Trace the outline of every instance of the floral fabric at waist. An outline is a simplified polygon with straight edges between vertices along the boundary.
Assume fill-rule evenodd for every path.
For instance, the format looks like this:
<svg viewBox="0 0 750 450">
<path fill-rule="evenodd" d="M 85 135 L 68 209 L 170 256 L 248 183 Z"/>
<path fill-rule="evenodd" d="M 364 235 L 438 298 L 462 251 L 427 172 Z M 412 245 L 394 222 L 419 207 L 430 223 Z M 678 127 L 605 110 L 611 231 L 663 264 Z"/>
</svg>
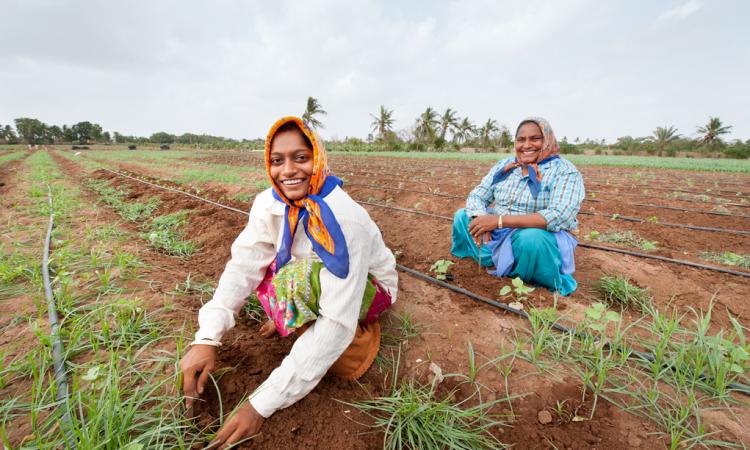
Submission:
<svg viewBox="0 0 750 450">
<path fill-rule="evenodd" d="M 287 336 L 306 323 L 316 320 L 319 313 L 319 302 L 321 289 L 320 280 L 320 270 L 325 266 L 320 262 L 307 259 L 293 261 L 285 265 L 276 273 L 275 268 L 275 262 L 268 268 L 264 278 L 256 290 L 258 298 L 267 315 L 274 323 L 278 332 L 282 336 Z M 387 309 L 391 306 L 391 296 L 372 276 L 368 275 L 359 316 L 359 324 L 365 324 L 372 323 Z"/>
</svg>

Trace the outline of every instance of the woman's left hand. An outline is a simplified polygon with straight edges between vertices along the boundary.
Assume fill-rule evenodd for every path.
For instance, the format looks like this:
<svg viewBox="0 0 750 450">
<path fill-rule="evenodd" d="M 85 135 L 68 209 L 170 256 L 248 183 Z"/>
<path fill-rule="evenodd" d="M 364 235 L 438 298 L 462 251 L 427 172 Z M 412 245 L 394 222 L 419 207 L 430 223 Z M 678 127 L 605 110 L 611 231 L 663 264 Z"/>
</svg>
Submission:
<svg viewBox="0 0 750 450">
<path fill-rule="evenodd" d="M 491 215 L 476 216 L 469 224 L 469 231 L 476 242 L 481 242 L 482 236 L 498 228 L 498 216 Z"/>
<path fill-rule="evenodd" d="M 243 440 L 253 436 L 258 433 L 265 420 L 254 408 L 250 402 L 245 399 L 245 404 L 227 421 L 217 434 L 215 439 L 211 442 L 207 448 L 212 449 L 224 449 Z"/>
</svg>

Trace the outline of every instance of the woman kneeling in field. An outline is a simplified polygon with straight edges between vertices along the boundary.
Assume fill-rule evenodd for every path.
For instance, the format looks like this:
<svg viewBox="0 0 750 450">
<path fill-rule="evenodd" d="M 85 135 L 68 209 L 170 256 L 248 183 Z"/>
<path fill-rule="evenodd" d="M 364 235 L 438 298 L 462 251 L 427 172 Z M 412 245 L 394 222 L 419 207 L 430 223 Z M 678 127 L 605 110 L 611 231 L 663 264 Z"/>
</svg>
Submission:
<svg viewBox="0 0 750 450">
<path fill-rule="evenodd" d="M 578 228 L 576 217 L 585 194 L 581 175 L 574 165 L 558 155 L 559 147 L 549 123 L 543 118 L 529 118 L 522 121 L 515 132 L 515 156 L 498 162 L 468 196 L 466 208 L 458 210 L 454 217 L 451 254 L 458 257 L 471 257 L 485 267 L 496 266 L 490 273 L 499 276 L 519 277 L 526 282 L 546 287 L 563 295 L 570 295 L 578 286 L 572 275 L 575 269 L 574 252 L 578 240 L 572 235 Z"/>
<path fill-rule="evenodd" d="M 277 332 L 283 336 L 295 333 L 299 335 L 289 354 L 218 433 L 214 445 L 229 445 L 258 432 L 264 420 L 280 409 L 288 407 L 308 394 L 328 371 L 347 379 L 357 379 L 370 367 L 378 351 L 380 340 L 379 315 L 395 301 L 397 293 L 397 277 L 394 255 L 384 244 L 380 231 L 364 209 L 344 192 L 341 181 L 330 173 L 322 140 L 298 117 L 285 117 L 275 123 L 268 134 L 265 147 L 266 170 L 273 186 L 257 196 L 252 207 L 248 224 L 232 245 L 232 256 L 221 277 L 212 300 L 204 305 L 199 312 L 199 329 L 189 351 L 180 362 L 188 408 L 203 391 L 209 374 L 216 366 L 216 348 L 225 332 L 234 326 L 234 316 L 243 306 L 249 294 L 255 291 L 269 319 L 260 331 L 266 338 Z"/>
</svg>

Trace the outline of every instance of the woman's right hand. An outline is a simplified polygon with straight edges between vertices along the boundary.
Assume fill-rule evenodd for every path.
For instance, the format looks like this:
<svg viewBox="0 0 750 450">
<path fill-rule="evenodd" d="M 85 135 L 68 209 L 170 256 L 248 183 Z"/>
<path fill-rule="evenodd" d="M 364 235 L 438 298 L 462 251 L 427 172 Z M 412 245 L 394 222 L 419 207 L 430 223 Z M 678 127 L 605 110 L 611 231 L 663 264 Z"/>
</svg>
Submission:
<svg viewBox="0 0 750 450">
<path fill-rule="evenodd" d="M 181 360 L 179 364 L 179 367 L 183 374 L 183 390 L 186 397 L 186 406 L 189 411 L 192 408 L 194 401 L 203 393 L 205 385 L 211 372 L 215 370 L 217 352 L 216 347 L 212 345 L 194 344 Z"/>
</svg>

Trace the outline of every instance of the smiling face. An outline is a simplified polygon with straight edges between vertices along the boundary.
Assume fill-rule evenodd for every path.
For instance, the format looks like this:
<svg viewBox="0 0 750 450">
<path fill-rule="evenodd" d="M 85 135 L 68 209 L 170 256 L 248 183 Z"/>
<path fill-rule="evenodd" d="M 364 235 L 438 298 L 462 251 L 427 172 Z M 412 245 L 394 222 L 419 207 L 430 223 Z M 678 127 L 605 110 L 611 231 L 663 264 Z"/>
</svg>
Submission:
<svg viewBox="0 0 750 450">
<path fill-rule="evenodd" d="M 515 149 L 517 158 L 520 163 L 525 165 L 531 163 L 536 162 L 537 158 L 541 152 L 543 146 L 544 138 L 540 126 L 533 122 L 525 122 L 518 130 L 515 141 Z"/>
<path fill-rule="evenodd" d="M 295 126 L 280 130 L 273 138 L 270 151 L 270 175 L 284 195 L 291 201 L 299 200 L 307 196 L 313 172 L 313 150 L 301 130 Z"/>
</svg>

